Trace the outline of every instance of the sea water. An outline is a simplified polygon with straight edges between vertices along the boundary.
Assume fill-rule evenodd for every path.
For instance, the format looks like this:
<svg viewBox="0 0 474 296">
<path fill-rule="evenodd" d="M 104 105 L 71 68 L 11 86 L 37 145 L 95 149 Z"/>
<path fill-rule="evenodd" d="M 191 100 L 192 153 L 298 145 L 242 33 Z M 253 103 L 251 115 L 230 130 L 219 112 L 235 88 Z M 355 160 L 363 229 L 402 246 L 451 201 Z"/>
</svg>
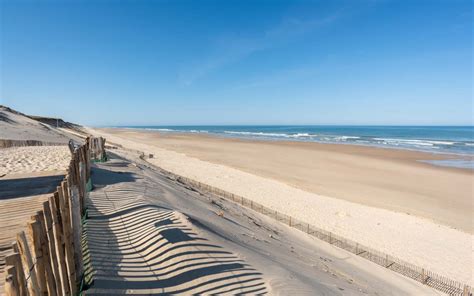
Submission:
<svg viewBox="0 0 474 296">
<path fill-rule="evenodd" d="M 474 169 L 474 126 L 283 126 L 251 126 L 246 126 L 125 126 L 129 128 L 134 128 L 166 132 L 204 133 L 227 137 L 252 139 L 273 140 L 282 140 L 359 145 L 416 150 L 426 152 L 447 153 L 459 156 L 445 161 L 432 161 L 433 164 L 445 166 L 469 168 Z"/>
</svg>

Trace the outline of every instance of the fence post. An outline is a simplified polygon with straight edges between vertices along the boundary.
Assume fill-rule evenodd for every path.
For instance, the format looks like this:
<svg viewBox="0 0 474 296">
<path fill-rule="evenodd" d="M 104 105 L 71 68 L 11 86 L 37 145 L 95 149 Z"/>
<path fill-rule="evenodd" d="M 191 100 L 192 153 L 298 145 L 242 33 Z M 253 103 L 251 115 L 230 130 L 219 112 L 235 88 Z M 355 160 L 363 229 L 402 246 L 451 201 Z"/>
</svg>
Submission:
<svg viewBox="0 0 474 296">
<path fill-rule="evenodd" d="M 22 259 L 23 265 L 29 276 L 30 281 L 27 283 L 29 292 L 30 295 L 35 296 L 40 296 L 40 290 L 38 284 L 35 268 L 30 250 L 27 243 L 25 232 L 21 230 L 21 232 L 17 234 L 17 240 L 19 252 Z"/>
<path fill-rule="evenodd" d="M 81 180 L 81 185 L 83 188 L 83 192 L 82 190 L 83 197 L 82 195 L 83 201 L 81 202 L 85 203 L 85 200 L 87 192 L 87 167 L 87 162 L 86 151 L 85 146 L 80 147 L 82 148 L 80 155 L 81 167 L 81 177 L 80 182 Z"/>
<path fill-rule="evenodd" d="M 105 160 L 107 156 L 106 155 L 105 147 L 106 141 L 106 139 L 104 138 L 102 138 L 102 156 L 104 160 Z"/>
<path fill-rule="evenodd" d="M 16 295 L 27 295 L 27 287 L 23 267 L 21 262 L 21 258 L 19 254 L 15 252 L 15 253 L 9 255 L 5 257 L 5 265 L 10 266 L 8 265 L 13 266 L 15 267 L 16 275 L 12 276 L 16 278 L 16 283 L 18 287 L 18 294 Z M 6 279 L 10 275 L 6 272 Z M 8 296 L 7 288 L 4 289 L 7 293 Z"/>
<path fill-rule="evenodd" d="M 424 284 L 426 284 L 427 277 L 426 276 L 426 272 L 424 268 L 422 269 L 421 278 L 421 282 Z"/>
<path fill-rule="evenodd" d="M 53 271 L 51 259 L 51 254 L 50 249 L 48 244 L 47 229 L 46 229 L 44 213 L 43 211 L 38 211 L 34 218 L 39 224 L 40 228 L 39 233 L 41 240 L 40 239 L 41 244 L 41 248 L 44 259 L 43 261 L 45 269 L 45 273 L 48 290 L 48 295 L 53 296 L 57 295 L 56 284 Z"/>
<path fill-rule="evenodd" d="M 79 196 L 81 208 L 81 214 L 82 214 L 84 210 L 83 195 L 80 178 L 81 171 L 80 166 L 78 154 L 77 152 L 74 157 L 73 163 L 74 177 L 73 182 L 78 188 L 79 192 Z"/>
<path fill-rule="evenodd" d="M 55 192 L 54 195 L 49 198 L 49 203 L 51 212 L 55 246 L 56 250 L 56 255 L 58 259 L 58 266 L 61 283 L 62 294 L 65 295 L 69 294 L 69 289 L 68 278 L 66 269 L 65 256 L 65 252 L 63 242 L 63 232 L 60 217 L 58 206 L 59 201 L 59 197 L 58 192 Z"/>
<path fill-rule="evenodd" d="M 75 258 L 76 272 L 76 276 L 80 276 L 83 271 L 82 259 L 81 246 L 81 239 L 82 227 L 81 222 L 79 198 L 78 194 L 78 190 L 76 186 L 73 186 L 71 181 L 68 177 L 67 182 L 70 189 L 70 213 L 72 226 L 73 236 L 73 242 Z M 79 277 L 75 279 L 79 282 Z"/>
<path fill-rule="evenodd" d="M 86 157 L 87 171 L 86 169 L 87 175 L 86 174 L 87 181 L 90 177 L 89 171 L 90 169 L 90 158 L 89 160 L 90 154 L 90 138 L 89 136 L 86 140 L 85 148 L 86 152 Z"/>
<path fill-rule="evenodd" d="M 48 295 L 48 290 L 46 280 L 46 273 L 41 243 L 40 226 L 39 222 L 35 221 L 29 221 L 28 224 L 28 233 L 31 239 L 32 245 L 32 254 L 35 259 L 35 268 L 37 276 L 38 283 L 41 295 Z"/>
<path fill-rule="evenodd" d="M 72 238 L 71 233 L 70 221 L 68 203 L 68 197 L 66 185 L 66 182 L 63 181 L 60 186 L 57 187 L 58 191 L 59 203 L 60 208 L 61 220 L 63 230 L 64 250 L 65 260 L 67 265 L 68 275 L 68 282 L 70 291 L 72 295 L 76 295 L 76 276 L 74 260 L 74 255 L 72 243 L 71 238 Z"/>
<path fill-rule="evenodd" d="M 17 275 L 17 269 L 13 266 L 7 266 L 5 270 L 5 281 L 4 290 L 6 295 L 9 296 L 20 296 L 20 290 Z"/>
<path fill-rule="evenodd" d="M 49 247 L 50 259 L 52 269 L 54 276 L 54 278 L 57 294 L 61 294 L 62 288 L 61 279 L 62 279 L 60 274 L 58 262 L 58 258 L 55 241 L 53 226 L 53 220 L 50 208 L 50 203 L 51 202 L 47 201 L 43 203 L 43 212 L 45 223 L 46 235 L 47 233 Z"/>
<path fill-rule="evenodd" d="M 463 296 L 470 296 L 469 287 L 466 285 L 464 285 L 463 292 Z"/>
</svg>

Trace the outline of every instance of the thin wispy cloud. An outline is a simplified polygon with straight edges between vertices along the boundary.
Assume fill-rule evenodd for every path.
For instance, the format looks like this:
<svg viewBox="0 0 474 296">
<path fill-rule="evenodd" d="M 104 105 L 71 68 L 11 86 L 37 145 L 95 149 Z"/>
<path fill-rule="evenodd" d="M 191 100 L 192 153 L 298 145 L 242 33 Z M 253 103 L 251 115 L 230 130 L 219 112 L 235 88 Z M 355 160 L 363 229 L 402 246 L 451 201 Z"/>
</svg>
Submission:
<svg viewBox="0 0 474 296">
<path fill-rule="evenodd" d="M 217 40 L 213 54 L 203 59 L 203 61 L 199 61 L 184 69 L 179 74 L 179 81 L 185 85 L 190 85 L 197 80 L 223 67 L 241 60 L 249 56 L 254 53 L 286 44 L 292 40 L 315 31 L 323 27 L 333 24 L 344 15 L 342 10 L 327 16 L 315 19 L 305 20 L 293 17 L 286 18 L 275 26 L 261 32 L 258 37 L 243 37 L 230 34 Z"/>
</svg>

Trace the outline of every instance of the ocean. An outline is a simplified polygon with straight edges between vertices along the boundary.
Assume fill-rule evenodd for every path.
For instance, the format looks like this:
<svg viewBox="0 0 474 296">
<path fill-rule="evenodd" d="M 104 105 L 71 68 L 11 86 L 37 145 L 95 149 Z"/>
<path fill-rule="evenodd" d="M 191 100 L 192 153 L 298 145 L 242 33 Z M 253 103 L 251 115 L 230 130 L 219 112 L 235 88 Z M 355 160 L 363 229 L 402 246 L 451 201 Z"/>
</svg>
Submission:
<svg viewBox="0 0 474 296">
<path fill-rule="evenodd" d="M 203 133 L 226 137 L 269 140 L 281 140 L 362 145 L 389 148 L 407 149 L 427 152 L 457 154 L 460 158 L 447 161 L 432 162 L 437 165 L 442 165 L 469 168 L 474 169 L 472 158 L 474 154 L 474 126 L 283 126 L 248 126 L 121 126 L 121 127 L 152 130 L 163 132 Z"/>
</svg>

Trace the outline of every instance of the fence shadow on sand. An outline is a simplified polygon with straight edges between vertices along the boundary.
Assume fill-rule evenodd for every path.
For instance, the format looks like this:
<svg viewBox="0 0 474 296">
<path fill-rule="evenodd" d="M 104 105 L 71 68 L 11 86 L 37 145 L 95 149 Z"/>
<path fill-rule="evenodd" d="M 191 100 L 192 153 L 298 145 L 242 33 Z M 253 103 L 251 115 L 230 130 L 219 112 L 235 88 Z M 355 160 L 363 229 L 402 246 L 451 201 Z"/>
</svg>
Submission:
<svg viewBox="0 0 474 296">
<path fill-rule="evenodd" d="M 165 294 L 218 294 L 225 293 L 236 294 L 240 293 L 267 294 L 266 285 L 258 271 L 232 253 L 198 235 L 193 226 L 184 215 L 162 207 L 157 206 L 148 201 L 150 195 L 165 194 L 162 188 L 155 188 L 139 175 L 135 174 L 134 168 L 124 161 L 115 159 L 100 165 L 97 174 L 93 173 L 94 184 L 102 184 L 91 193 L 88 202 L 88 218 L 85 226 L 84 243 L 86 266 L 86 278 L 90 287 L 86 294 L 132 294 L 136 295 Z M 113 179 L 118 174 L 122 175 L 119 183 L 114 181 L 107 185 L 107 180 Z"/>
</svg>

